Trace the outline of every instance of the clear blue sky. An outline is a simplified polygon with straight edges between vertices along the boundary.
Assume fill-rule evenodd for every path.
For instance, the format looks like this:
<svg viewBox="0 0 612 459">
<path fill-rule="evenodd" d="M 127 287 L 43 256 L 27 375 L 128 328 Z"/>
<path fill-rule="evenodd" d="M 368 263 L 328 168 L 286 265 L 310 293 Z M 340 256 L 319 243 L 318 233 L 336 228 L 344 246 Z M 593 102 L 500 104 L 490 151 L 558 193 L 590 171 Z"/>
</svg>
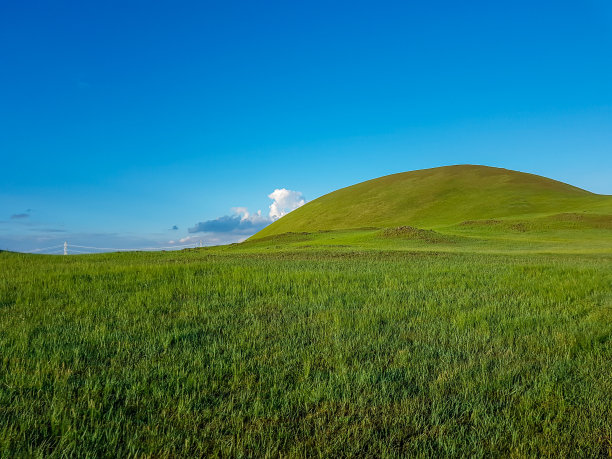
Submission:
<svg viewBox="0 0 612 459">
<path fill-rule="evenodd" d="M 3 171 L 0 186 L 0 249 L 26 250 L 66 241 L 73 244 L 120 247 L 163 245 L 189 237 L 209 243 L 237 240 L 249 233 L 249 227 L 231 230 L 234 206 L 263 211 L 258 226 L 267 218 L 274 189 L 297 190 L 307 201 L 338 188 L 389 173 L 452 164 L 470 163 L 497 166 L 545 175 L 600 193 L 612 194 L 612 4 L 607 0 L 562 1 L 372 2 L 136 2 L 127 1 L 49 2 L 2 2 L 0 9 L 0 151 Z M 210 232 L 188 232 L 209 227 Z"/>
</svg>

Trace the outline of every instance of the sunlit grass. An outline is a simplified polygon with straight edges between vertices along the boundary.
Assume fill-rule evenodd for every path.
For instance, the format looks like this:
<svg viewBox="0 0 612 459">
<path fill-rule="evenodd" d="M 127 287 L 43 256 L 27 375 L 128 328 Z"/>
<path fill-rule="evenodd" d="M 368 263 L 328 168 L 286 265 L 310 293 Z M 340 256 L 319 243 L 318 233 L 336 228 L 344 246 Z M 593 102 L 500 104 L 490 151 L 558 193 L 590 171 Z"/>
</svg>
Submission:
<svg viewBox="0 0 612 459">
<path fill-rule="evenodd" d="M 28 455 L 154 456 L 181 455 L 401 455 L 606 456 L 612 449 L 612 258 L 604 255 L 504 255 L 335 248 L 309 248 L 270 254 L 261 245 L 251 253 L 238 253 L 236 249 L 210 249 L 173 253 L 144 253 L 57 257 L 0 253 L 0 450 L 3 456 Z"/>
</svg>

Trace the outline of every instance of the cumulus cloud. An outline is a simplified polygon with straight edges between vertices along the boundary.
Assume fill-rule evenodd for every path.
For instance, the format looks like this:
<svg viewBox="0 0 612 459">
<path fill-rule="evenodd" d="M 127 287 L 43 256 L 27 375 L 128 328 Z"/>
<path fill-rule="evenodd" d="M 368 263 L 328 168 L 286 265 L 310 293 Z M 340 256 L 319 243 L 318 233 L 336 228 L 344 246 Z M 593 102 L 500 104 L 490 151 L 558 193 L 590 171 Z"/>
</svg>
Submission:
<svg viewBox="0 0 612 459">
<path fill-rule="evenodd" d="M 198 222 L 192 227 L 188 228 L 188 234 L 204 233 L 204 236 L 187 236 L 177 241 L 181 243 L 189 243 L 202 237 L 206 244 L 222 244 L 242 241 L 276 220 L 304 204 L 305 200 L 301 192 L 283 189 L 276 189 L 268 195 L 272 201 L 268 215 L 263 214 L 261 210 L 253 213 L 245 207 L 232 207 L 232 214 L 219 217 L 215 219 Z"/>
<path fill-rule="evenodd" d="M 234 214 L 220 217 L 219 218 L 196 223 L 194 227 L 188 228 L 188 233 L 201 233 L 199 232 L 214 233 L 253 234 L 270 223 L 271 220 L 262 215 L 261 210 L 253 214 L 249 213 L 247 209 L 243 207 L 233 208 Z"/>
<path fill-rule="evenodd" d="M 301 192 L 289 190 L 284 188 L 275 190 L 267 196 L 274 201 L 269 207 L 270 208 L 269 217 L 273 221 L 281 217 L 305 204 L 305 200 Z"/>
<path fill-rule="evenodd" d="M 174 225 L 169 229 L 175 231 L 179 229 L 177 225 Z"/>
</svg>

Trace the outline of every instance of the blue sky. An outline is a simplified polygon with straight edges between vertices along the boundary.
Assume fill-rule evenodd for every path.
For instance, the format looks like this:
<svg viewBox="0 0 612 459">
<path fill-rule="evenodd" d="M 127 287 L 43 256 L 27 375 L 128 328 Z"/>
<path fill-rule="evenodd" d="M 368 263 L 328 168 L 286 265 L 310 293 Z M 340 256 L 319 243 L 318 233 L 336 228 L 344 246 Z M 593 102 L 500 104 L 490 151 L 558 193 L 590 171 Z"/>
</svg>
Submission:
<svg viewBox="0 0 612 459">
<path fill-rule="evenodd" d="M 239 240 L 267 223 L 271 204 L 285 205 L 284 211 L 338 188 L 386 174 L 441 165 L 469 163 L 505 167 L 552 177 L 599 193 L 612 194 L 612 4 L 606 0 L 587 0 L 580 2 L 440 2 L 111 2 L 3 2 L 0 8 L 0 151 L 3 172 L 0 187 L 0 249 L 27 250 L 63 242 L 101 247 L 149 247 L 202 239 L 205 245 Z M 282 189 L 295 191 L 276 202 L 268 195 Z"/>
</svg>

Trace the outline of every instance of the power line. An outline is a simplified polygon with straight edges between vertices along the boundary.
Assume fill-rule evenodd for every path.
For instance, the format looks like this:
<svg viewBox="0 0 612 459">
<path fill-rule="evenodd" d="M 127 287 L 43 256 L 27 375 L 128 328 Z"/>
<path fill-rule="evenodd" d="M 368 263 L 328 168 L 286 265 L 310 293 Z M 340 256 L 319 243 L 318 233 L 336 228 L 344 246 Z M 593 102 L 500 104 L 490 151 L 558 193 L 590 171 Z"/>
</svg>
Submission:
<svg viewBox="0 0 612 459">
<path fill-rule="evenodd" d="M 63 244 L 59 245 L 44 248 L 40 248 L 29 251 L 23 252 L 26 253 L 33 253 L 50 250 L 51 249 L 59 248 L 63 247 Z"/>
<path fill-rule="evenodd" d="M 197 247 L 197 243 L 193 243 L 187 244 L 159 247 L 122 248 L 99 247 L 91 246 L 74 245 L 64 242 L 64 244 L 49 247 L 33 249 L 34 250 L 22 252 L 25 253 L 54 255 L 65 254 L 63 255 L 76 254 L 89 254 L 102 253 L 97 251 L 122 252 L 135 251 L 145 251 L 168 250 L 176 250 L 186 248 L 193 248 Z M 202 246 L 200 241 L 200 247 Z"/>
<path fill-rule="evenodd" d="M 69 246 L 72 247 L 83 248 L 87 249 L 100 250 L 123 251 L 127 251 L 150 250 L 157 250 L 170 249 L 190 247 L 194 247 L 196 246 L 195 242 L 190 244 L 176 245 L 172 246 L 162 247 L 152 247 L 130 248 L 115 248 L 103 247 L 83 246 L 70 244 Z"/>
<path fill-rule="evenodd" d="M 72 249 L 70 249 L 69 254 L 92 254 L 97 252 L 95 252 L 81 251 Z"/>
<path fill-rule="evenodd" d="M 69 244 L 67 241 L 62 244 L 25 251 L 22 253 L 28 253 L 46 255 L 58 255 L 62 254 L 66 255 L 75 254 L 90 254 L 103 253 L 98 251 L 119 252 L 131 252 L 144 251 L 167 250 L 177 250 L 187 248 L 196 248 L 198 244 L 197 242 L 186 244 L 176 245 L 161 247 L 138 247 L 130 248 L 108 247 L 98 247 L 83 245 Z M 202 247 L 202 242 L 200 239 L 199 246 Z"/>
</svg>

